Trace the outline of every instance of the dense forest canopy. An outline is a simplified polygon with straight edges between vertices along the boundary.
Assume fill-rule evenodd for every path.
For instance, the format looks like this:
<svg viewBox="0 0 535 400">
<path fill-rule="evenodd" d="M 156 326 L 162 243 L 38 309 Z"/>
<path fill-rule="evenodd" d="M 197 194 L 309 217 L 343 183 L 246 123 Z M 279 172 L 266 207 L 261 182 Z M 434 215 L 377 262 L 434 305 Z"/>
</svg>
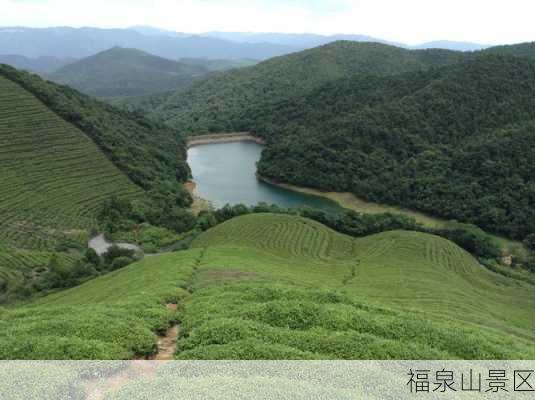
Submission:
<svg viewBox="0 0 535 400">
<path fill-rule="evenodd" d="M 252 104 L 269 106 L 289 97 L 301 96 L 329 82 L 359 74 L 391 75 L 406 72 L 426 69 L 432 66 L 454 63 L 462 59 L 463 53 L 437 49 L 412 51 L 378 43 L 362 43 L 342 41 L 306 51 L 272 59 L 253 67 L 218 74 L 211 78 L 197 83 L 189 90 L 168 98 L 153 112 L 157 117 L 165 119 L 170 124 L 189 134 L 224 131 L 233 131 L 239 128 L 243 118 L 247 118 L 249 108 Z"/>
</svg>

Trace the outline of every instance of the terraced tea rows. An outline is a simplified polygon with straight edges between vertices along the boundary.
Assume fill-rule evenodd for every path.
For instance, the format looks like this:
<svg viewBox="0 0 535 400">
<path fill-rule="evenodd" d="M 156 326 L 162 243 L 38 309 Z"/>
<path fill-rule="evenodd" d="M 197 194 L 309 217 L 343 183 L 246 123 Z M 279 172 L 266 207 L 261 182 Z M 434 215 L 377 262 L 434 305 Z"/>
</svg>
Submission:
<svg viewBox="0 0 535 400">
<path fill-rule="evenodd" d="M 181 320 L 181 331 L 177 359 L 444 359 L 532 359 L 535 355 L 534 287 L 487 271 L 470 255 L 447 240 L 422 233 L 396 231 L 355 239 L 334 232 L 324 226 L 303 218 L 284 215 L 255 214 L 231 220 L 201 235 L 194 243 L 194 249 L 150 258 L 72 289 L 54 294 L 17 309 L 0 311 L 0 358 L 117 358 L 149 353 L 155 349 L 154 331 L 164 332 L 170 321 Z M 178 314 L 164 306 L 178 301 Z M 315 247 L 320 236 L 328 245 Z"/>
<path fill-rule="evenodd" d="M 81 240 L 85 236 L 79 232 L 94 225 L 95 212 L 103 200 L 114 194 L 132 198 L 140 195 L 140 190 L 125 177 L 101 152 L 87 136 L 52 112 L 32 95 L 4 77 L 0 77 L 0 169 L 2 173 L 0 177 L 0 242 L 30 249 L 49 249 L 53 243 L 63 236 Z"/>
<path fill-rule="evenodd" d="M 308 219 L 297 217 L 289 219 L 286 215 L 258 214 L 241 217 L 237 220 L 233 220 L 216 227 L 205 234 L 193 244 L 197 247 L 204 247 L 208 242 L 211 246 L 236 244 L 242 246 L 251 246 L 283 256 L 297 257 L 302 256 L 320 261 L 335 258 L 344 258 L 352 255 L 353 242 L 351 238 L 337 233 L 314 221 Z"/>
<path fill-rule="evenodd" d="M 40 273 L 44 272 L 53 256 L 57 256 L 57 260 L 60 265 L 70 265 L 77 257 L 66 253 L 57 253 L 44 251 L 28 250 L 23 250 L 7 247 L 0 247 L 0 280 L 4 280 L 4 290 L 11 286 L 19 284 L 25 281 L 32 282 Z"/>
<path fill-rule="evenodd" d="M 54 294 L 27 306 L 10 309 L 0 309 L 0 359 L 127 359 L 154 352 L 156 339 L 154 332 L 165 332 L 171 320 L 176 320 L 176 312 L 166 309 L 165 303 L 177 302 L 188 294 L 185 289 L 201 252 L 192 251 L 185 253 L 176 253 L 160 256 L 156 264 L 151 258 L 89 282 L 79 287 Z"/>
<path fill-rule="evenodd" d="M 436 236 L 415 232 L 392 231 L 357 239 L 341 235 L 319 224 L 297 217 L 265 214 L 241 217 L 227 222 L 202 235 L 192 244 L 196 247 L 208 247 L 214 246 L 242 251 L 235 246 L 244 246 L 262 251 L 262 256 L 256 256 L 259 260 L 266 257 L 266 252 L 280 258 L 278 262 L 287 268 L 276 268 L 272 266 L 267 269 L 287 279 L 300 272 L 299 279 L 304 283 L 326 286 L 343 285 L 345 290 L 361 301 L 391 307 L 428 312 L 440 316 L 488 326 L 535 339 L 535 318 L 531 315 L 535 305 L 534 289 L 531 285 L 492 273 L 482 266 L 468 253 L 452 242 Z M 316 234 L 318 229 L 335 251 L 330 252 L 331 258 L 319 254 L 318 250 L 302 243 L 312 243 Z M 248 271 L 264 271 L 262 261 L 255 262 L 253 269 L 242 263 L 228 251 L 225 255 L 229 260 L 227 267 L 237 266 Z M 275 233 L 279 225 L 286 225 L 287 236 L 281 241 Z M 206 255 L 210 260 L 211 250 Z"/>
</svg>

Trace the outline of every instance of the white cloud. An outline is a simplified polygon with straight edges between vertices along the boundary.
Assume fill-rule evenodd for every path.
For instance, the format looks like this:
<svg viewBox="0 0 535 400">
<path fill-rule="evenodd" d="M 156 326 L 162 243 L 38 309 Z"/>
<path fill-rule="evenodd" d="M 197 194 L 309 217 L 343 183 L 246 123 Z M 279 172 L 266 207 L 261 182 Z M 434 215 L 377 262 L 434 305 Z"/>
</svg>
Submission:
<svg viewBox="0 0 535 400">
<path fill-rule="evenodd" d="M 535 12 L 535 3 L 523 0 L 495 1 L 471 0 L 451 0 L 447 1 L 417 0 L 394 1 L 389 0 L 93 0 L 0 0 L 0 26 L 79 26 L 124 27 L 135 25 L 151 25 L 184 32 L 204 32 L 214 30 L 228 31 L 346 33 L 367 34 L 396 41 L 412 43 L 442 39 L 475 41 L 486 43 L 508 43 L 535 40 L 535 25 L 531 20 Z"/>
</svg>

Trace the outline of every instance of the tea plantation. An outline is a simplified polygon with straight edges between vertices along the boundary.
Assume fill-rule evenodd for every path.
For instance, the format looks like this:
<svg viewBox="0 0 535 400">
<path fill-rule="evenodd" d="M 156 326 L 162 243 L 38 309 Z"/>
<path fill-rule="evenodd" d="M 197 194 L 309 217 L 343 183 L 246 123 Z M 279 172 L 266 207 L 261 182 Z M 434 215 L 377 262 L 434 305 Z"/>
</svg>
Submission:
<svg viewBox="0 0 535 400">
<path fill-rule="evenodd" d="M 85 246 L 90 230 L 95 224 L 95 214 L 102 201 L 115 194 L 127 198 L 139 197 L 142 191 L 111 163 L 87 135 L 58 116 L 31 94 L 12 81 L 0 75 L 0 277 L 9 284 L 24 272 L 31 272 L 33 268 L 45 267 L 59 242 Z"/>
<path fill-rule="evenodd" d="M 289 215 L 255 214 L 233 219 L 208 231 L 195 240 L 190 250 L 152 257 L 72 289 L 54 294 L 20 307 L 0 311 L 0 358 L 128 359 L 148 355 L 156 350 L 156 332 L 163 333 L 173 321 L 181 321 L 176 359 L 533 359 L 535 355 L 534 286 L 489 272 L 471 256 L 451 242 L 435 236 L 414 232 L 396 231 L 355 239 L 337 233 L 314 221 Z M 178 310 L 173 312 L 165 306 L 177 302 Z"/>
</svg>

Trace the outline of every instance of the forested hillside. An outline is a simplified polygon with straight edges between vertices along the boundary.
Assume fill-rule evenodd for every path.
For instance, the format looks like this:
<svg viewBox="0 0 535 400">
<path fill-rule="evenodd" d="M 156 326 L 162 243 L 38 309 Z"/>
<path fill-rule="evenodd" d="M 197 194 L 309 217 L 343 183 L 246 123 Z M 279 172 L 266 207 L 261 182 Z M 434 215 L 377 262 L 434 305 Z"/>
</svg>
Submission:
<svg viewBox="0 0 535 400">
<path fill-rule="evenodd" d="M 329 82 L 359 74 L 389 75 L 418 70 L 424 70 L 430 67 L 452 63 L 458 61 L 463 57 L 462 53 L 443 50 L 430 50 L 412 51 L 386 45 L 373 43 L 337 42 L 325 46 L 266 61 L 256 66 L 220 74 L 196 84 L 189 90 L 170 97 L 156 109 L 156 115 L 167 120 L 169 124 L 176 126 L 186 133 L 197 134 L 208 132 L 233 131 L 239 130 L 247 117 L 251 105 L 268 107 L 290 97 L 301 96 Z"/>
<path fill-rule="evenodd" d="M 93 56 L 81 60 L 62 68 L 47 77 L 53 81 L 70 86 L 86 94 L 98 97 L 111 97 L 138 96 L 181 89 L 189 86 L 197 79 L 209 72 L 206 66 L 181 63 L 156 56 L 134 49 L 129 49 L 116 47 Z"/>
<path fill-rule="evenodd" d="M 180 58 L 178 62 L 207 69 L 214 72 L 217 71 L 225 71 L 233 69 L 246 67 L 251 66 L 258 64 L 258 60 L 248 59 L 226 59 L 214 60 L 202 58 Z"/>
<path fill-rule="evenodd" d="M 535 180 L 534 152 L 535 136 L 535 63 L 528 60 L 495 56 L 481 56 L 475 60 L 440 69 L 385 78 L 365 77 L 339 81 L 318 89 L 306 97 L 281 103 L 271 110 L 260 107 L 251 114 L 250 123 L 258 135 L 269 138 L 270 143 L 259 166 L 260 173 L 269 177 L 309 186 L 352 192 L 371 200 L 404 205 L 448 218 L 472 222 L 486 229 L 520 239 L 535 231 Z"/>
<path fill-rule="evenodd" d="M 517 57 L 535 59 L 535 42 L 527 42 L 518 44 L 510 45 L 505 45 L 492 47 L 481 52 L 484 54 L 489 54 L 509 56 L 513 56 Z"/>
</svg>

